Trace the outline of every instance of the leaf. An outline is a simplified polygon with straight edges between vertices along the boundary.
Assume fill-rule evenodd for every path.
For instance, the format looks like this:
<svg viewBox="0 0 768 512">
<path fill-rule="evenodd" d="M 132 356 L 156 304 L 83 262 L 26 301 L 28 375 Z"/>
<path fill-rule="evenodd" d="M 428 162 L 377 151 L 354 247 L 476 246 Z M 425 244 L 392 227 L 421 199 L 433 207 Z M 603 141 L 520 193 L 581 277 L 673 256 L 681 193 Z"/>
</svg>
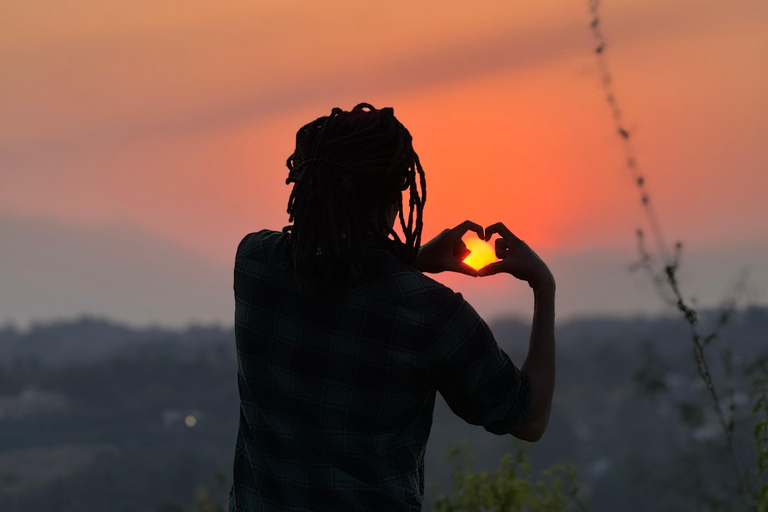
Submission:
<svg viewBox="0 0 768 512">
<path fill-rule="evenodd" d="M 768 421 L 763 421 L 756 424 L 754 431 L 754 435 L 755 439 L 761 438 L 761 434 L 765 433 L 768 428 Z"/>
<path fill-rule="evenodd" d="M 763 452 L 758 455 L 757 463 L 758 467 L 758 476 L 762 475 L 762 474 L 768 466 L 768 452 Z"/>
<path fill-rule="evenodd" d="M 768 509 L 768 484 L 762 486 L 760 493 L 758 509 L 759 512 L 766 512 L 766 509 Z"/>
<path fill-rule="evenodd" d="M 765 403 L 766 399 L 766 395 L 762 395 L 757 401 L 754 406 L 752 411 L 753 413 L 757 413 L 761 406 Z"/>
</svg>

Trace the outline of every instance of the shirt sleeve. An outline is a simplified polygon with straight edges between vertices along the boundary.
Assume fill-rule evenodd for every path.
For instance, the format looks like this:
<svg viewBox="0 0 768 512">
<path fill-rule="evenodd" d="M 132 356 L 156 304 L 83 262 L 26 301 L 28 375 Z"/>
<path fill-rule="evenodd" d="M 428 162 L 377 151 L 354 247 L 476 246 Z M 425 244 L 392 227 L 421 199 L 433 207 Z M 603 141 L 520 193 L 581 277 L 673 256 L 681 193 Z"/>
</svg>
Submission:
<svg viewBox="0 0 768 512">
<path fill-rule="evenodd" d="M 448 317 L 431 346 L 430 380 L 446 401 L 454 413 L 469 423 L 483 426 L 488 431 L 498 435 L 510 433 L 518 429 L 527 420 L 530 409 L 530 386 L 527 378 L 513 363 L 496 342 L 488 326 L 470 305 L 458 294 L 452 294 L 441 308 L 448 313 Z"/>
</svg>

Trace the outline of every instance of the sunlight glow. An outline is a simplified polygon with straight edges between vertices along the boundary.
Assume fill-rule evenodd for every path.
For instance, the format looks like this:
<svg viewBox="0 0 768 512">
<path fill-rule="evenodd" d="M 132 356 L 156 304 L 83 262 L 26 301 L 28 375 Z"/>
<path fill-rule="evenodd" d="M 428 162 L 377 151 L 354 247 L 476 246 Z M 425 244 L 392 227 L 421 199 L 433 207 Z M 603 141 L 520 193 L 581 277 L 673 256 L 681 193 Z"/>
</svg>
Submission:
<svg viewBox="0 0 768 512">
<path fill-rule="evenodd" d="M 484 241 L 476 237 L 465 239 L 464 242 L 468 249 L 472 252 L 464 258 L 464 262 L 473 268 L 477 270 L 493 262 L 497 261 L 494 250 L 490 243 Z"/>
</svg>

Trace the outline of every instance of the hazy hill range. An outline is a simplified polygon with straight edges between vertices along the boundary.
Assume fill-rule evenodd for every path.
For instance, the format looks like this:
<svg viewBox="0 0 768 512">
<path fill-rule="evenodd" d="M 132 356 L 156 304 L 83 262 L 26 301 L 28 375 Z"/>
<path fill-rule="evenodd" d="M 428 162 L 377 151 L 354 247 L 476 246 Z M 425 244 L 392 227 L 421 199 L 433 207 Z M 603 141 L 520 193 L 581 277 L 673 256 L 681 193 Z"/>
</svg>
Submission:
<svg viewBox="0 0 768 512">
<path fill-rule="evenodd" d="M 180 328 L 192 322 L 231 325 L 234 307 L 232 277 L 234 255 L 239 239 L 233 239 L 228 247 L 216 247 L 217 257 L 201 254 L 206 242 L 200 239 L 195 246 L 177 244 L 148 231 L 125 223 L 113 223 L 92 227 L 77 227 L 38 218 L 14 216 L 0 213 L 0 327 L 10 321 L 26 327 L 35 321 L 74 317 L 86 312 L 92 316 L 114 318 L 131 325 L 160 325 Z M 637 257 L 630 229 L 622 250 L 608 248 L 542 253 L 558 280 L 558 318 L 600 314 L 622 315 L 657 314 L 663 308 L 647 276 L 640 272 L 630 273 L 627 269 Z M 751 247 L 686 248 L 680 274 L 686 293 L 717 303 L 729 291 L 742 269 L 752 269 L 748 281 L 751 290 L 768 290 L 768 268 L 765 264 L 768 246 L 758 239 Z M 433 277 L 462 293 L 485 319 L 514 314 L 527 317 L 533 309 L 528 286 L 504 275 L 489 281 L 442 273 Z M 766 295 L 750 294 L 751 303 L 765 304 Z M 255 222 L 253 231 L 263 228 Z"/>
<path fill-rule="evenodd" d="M 238 408 L 233 333 L 230 329 L 197 327 L 182 330 L 136 329 L 88 318 L 37 326 L 25 333 L 8 328 L 0 332 L 0 511 L 68 510 L 85 512 L 191 510 L 196 490 L 205 489 L 223 505 L 229 482 Z M 703 388 L 695 374 L 686 325 L 674 318 L 625 320 L 591 319 L 558 324 L 558 382 L 552 421 L 543 439 L 528 450 L 537 469 L 565 459 L 579 466 L 584 498 L 593 511 L 705 510 L 724 495 L 729 476 L 721 459 L 722 439 Z M 478 456 L 477 470 L 491 469 L 510 446 L 511 436 L 496 436 L 461 421 L 439 398 L 427 455 L 427 503 L 434 499 L 434 485 L 450 488 L 450 467 L 445 457 L 448 446 L 463 439 L 470 440 Z M 761 352 L 767 353 L 768 310 L 753 308 L 736 314 L 711 349 L 714 362 L 721 346 L 732 345 L 738 373 Z M 528 325 L 512 319 L 491 324 L 498 341 L 519 366 L 527 345 Z M 656 374 L 667 389 L 652 400 L 635 378 L 641 368 Z M 740 421 L 736 438 L 740 450 L 750 453 L 750 422 Z M 741 420 L 749 398 L 741 391 L 735 397 Z M 737 390 L 745 390 L 743 382 L 737 382 Z"/>
</svg>

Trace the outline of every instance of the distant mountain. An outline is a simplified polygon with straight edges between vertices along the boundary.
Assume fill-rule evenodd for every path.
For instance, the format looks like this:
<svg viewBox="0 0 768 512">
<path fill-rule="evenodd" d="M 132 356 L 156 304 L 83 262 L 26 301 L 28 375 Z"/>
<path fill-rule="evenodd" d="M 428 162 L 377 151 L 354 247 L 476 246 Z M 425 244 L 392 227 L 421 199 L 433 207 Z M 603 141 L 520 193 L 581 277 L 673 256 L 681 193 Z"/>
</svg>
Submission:
<svg viewBox="0 0 768 512">
<path fill-rule="evenodd" d="M 209 350 L 213 344 L 233 344 L 233 330 L 215 326 L 191 326 L 177 331 L 157 327 L 143 328 L 133 328 L 101 319 L 84 316 L 76 320 L 62 321 L 33 325 L 28 331 L 22 332 L 10 327 L 0 330 L 0 364 L 12 365 L 19 362 L 33 362 L 43 367 L 55 368 L 77 365 L 100 364 L 118 357 L 125 357 L 134 354 L 166 354 L 176 360 L 184 360 L 194 357 L 202 351 Z"/>
<path fill-rule="evenodd" d="M 20 360 L 34 360 L 44 367 L 61 367 L 70 365 L 99 364 L 115 358 L 143 352 L 163 353 L 174 359 L 184 359 L 197 352 L 207 350 L 213 345 L 235 345 L 233 328 L 214 325 L 191 325 L 178 329 L 158 327 L 137 328 L 98 317 L 82 316 L 75 319 L 36 323 L 26 331 L 10 326 L 0 329 L 0 364 L 8 365 Z M 564 358 L 565 367 L 594 364 L 596 358 L 615 353 L 617 357 L 638 360 L 648 347 L 662 358 L 674 361 L 680 360 L 692 370 L 690 335 L 688 324 L 679 318 L 666 316 L 653 318 L 636 317 L 628 319 L 599 317 L 568 320 L 556 324 L 558 354 Z M 744 359 L 754 358 L 763 351 L 768 352 L 768 308 L 752 307 L 734 312 L 725 327 L 719 331 L 718 341 L 727 345 Z M 515 362 L 521 364 L 527 352 L 531 324 L 513 317 L 497 319 L 489 324 L 499 344 Z M 708 332 L 717 322 L 719 311 L 705 310 L 700 312 L 699 325 L 702 332 Z M 599 368 L 599 372 L 613 372 L 614 367 Z"/>
</svg>

